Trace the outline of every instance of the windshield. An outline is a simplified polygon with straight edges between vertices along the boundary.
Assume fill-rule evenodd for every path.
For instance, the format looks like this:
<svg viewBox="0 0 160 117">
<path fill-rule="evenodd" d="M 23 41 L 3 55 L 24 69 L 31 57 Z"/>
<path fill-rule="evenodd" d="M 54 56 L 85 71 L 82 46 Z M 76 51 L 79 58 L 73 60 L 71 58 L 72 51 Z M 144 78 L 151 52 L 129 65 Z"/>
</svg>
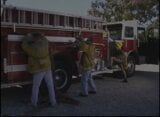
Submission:
<svg viewBox="0 0 160 117">
<path fill-rule="evenodd" d="M 142 28 L 138 27 L 137 30 L 138 34 L 138 38 L 140 42 L 146 42 L 147 41 L 145 35 L 145 28 Z"/>
<path fill-rule="evenodd" d="M 122 34 L 122 24 L 113 24 L 111 25 L 112 24 L 108 25 L 107 26 L 109 33 L 109 37 L 114 40 L 121 40 Z"/>
</svg>

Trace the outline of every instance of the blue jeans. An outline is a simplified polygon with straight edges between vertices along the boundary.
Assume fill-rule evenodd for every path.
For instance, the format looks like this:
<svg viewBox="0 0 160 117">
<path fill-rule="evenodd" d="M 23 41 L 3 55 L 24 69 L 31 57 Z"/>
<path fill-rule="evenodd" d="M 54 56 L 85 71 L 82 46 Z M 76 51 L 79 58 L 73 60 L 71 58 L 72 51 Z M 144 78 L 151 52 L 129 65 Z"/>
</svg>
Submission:
<svg viewBox="0 0 160 117">
<path fill-rule="evenodd" d="M 88 92 L 91 91 L 95 91 L 96 93 L 96 87 L 94 82 L 92 78 L 91 71 L 92 70 L 86 70 L 88 71 L 84 71 L 82 74 L 81 81 L 81 93 L 84 95 L 88 95 Z"/>
<path fill-rule="evenodd" d="M 54 84 L 52 76 L 52 72 L 53 71 L 49 70 L 47 71 L 36 73 L 33 75 L 33 83 L 32 90 L 31 101 L 34 106 L 38 106 L 37 105 L 38 100 L 39 88 L 44 77 L 45 82 L 46 82 L 49 94 L 50 101 L 52 106 L 54 106 L 56 104 L 55 93 L 54 88 Z"/>
</svg>

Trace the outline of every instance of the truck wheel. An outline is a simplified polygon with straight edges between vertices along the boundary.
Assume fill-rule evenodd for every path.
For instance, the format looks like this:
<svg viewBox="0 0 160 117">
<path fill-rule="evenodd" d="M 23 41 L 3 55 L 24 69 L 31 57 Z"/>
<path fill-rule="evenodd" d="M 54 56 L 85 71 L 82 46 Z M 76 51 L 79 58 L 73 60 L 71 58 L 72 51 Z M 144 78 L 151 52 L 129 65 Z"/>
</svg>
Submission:
<svg viewBox="0 0 160 117">
<path fill-rule="evenodd" d="M 72 75 L 69 74 L 69 72 L 67 72 L 65 68 L 61 67 L 57 67 L 57 69 L 51 72 L 53 73 L 54 87 L 56 91 L 64 93 L 67 92 L 67 91 L 71 85 Z M 45 82 L 42 82 L 41 87 L 40 85 L 41 96 L 47 95 L 47 87 Z"/>
<path fill-rule="evenodd" d="M 129 56 L 128 59 L 128 63 L 127 76 L 130 77 L 134 75 L 135 71 L 135 60 L 133 56 Z"/>
<path fill-rule="evenodd" d="M 52 56 L 51 60 L 53 60 L 52 65 L 52 69 L 54 69 L 53 75 L 55 76 L 55 87 L 57 90 L 58 91 L 63 92 L 63 93 L 67 91 L 71 85 L 72 81 L 72 76 L 76 71 L 76 64 L 72 56 L 69 54 L 65 52 L 60 52 L 62 53 L 58 53 L 53 56 Z"/>
<path fill-rule="evenodd" d="M 54 71 L 54 76 L 55 80 L 54 78 L 55 84 L 56 91 L 57 90 L 63 92 L 63 93 L 67 91 L 69 88 L 71 84 L 72 75 L 68 72 L 67 71 L 65 68 L 59 68 Z"/>
</svg>

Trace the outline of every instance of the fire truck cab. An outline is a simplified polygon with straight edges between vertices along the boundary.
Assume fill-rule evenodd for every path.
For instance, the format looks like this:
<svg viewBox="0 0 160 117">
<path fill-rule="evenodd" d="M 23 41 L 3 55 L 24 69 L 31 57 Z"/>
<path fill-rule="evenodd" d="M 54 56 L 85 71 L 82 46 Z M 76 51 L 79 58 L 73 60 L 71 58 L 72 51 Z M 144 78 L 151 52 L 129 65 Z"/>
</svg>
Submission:
<svg viewBox="0 0 160 117">
<path fill-rule="evenodd" d="M 123 42 L 123 46 L 122 48 L 126 53 L 128 57 L 128 70 L 127 72 L 128 76 L 132 76 L 134 74 L 135 70 L 135 65 L 140 63 L 141 59 L 139 57 L 139 51 L 138 51 L 140 46 L 140 42 L 145 39 L 145 27 L 139 24 L 137 20 L 132 20 L 130 21 L 126 21 L 116 22 L 104 24 L 104 30 L 105 28 L 108 32 L 108 39 L 110 44 L 113 42 L 111 41 L 119 42 Z"/>
</svg>

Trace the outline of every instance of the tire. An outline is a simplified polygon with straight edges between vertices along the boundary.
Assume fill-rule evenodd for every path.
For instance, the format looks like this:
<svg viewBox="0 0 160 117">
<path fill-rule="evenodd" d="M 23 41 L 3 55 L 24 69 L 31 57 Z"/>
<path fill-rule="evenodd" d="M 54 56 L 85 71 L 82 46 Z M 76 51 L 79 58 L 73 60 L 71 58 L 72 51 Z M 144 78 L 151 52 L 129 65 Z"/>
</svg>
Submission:
<svg viewBox="0 0 160 117">
<path fill-rule="evenodd" d="M 61 66 L 62 67 L 60 67 L 53 71 L 55 72 L 52 74 L 54 74 L 55 88 L 56 90 L 64 93 L 67 92 L 67 91 L 71 85 L 72 75 L 65 69 L 67 68 L 65 68 Z"/>
<path fill-rule="evenodd" d="M 72 83 L 72 75 L 74 75 L 78 74 L 77 66 L 76 65 L 75 60 L 74 60 L 72 55 L 65 52 L 61 52 L 59 53 L 58 53 L 53 56 L 51 56 L 53 73 L 55 83 L 55 87 L 56 91 L 59 91 L 63 93 L 67 92 L 67 91 L 70 87 Z"/>
<path fill-rule="evenodd" d="M 135 65 L 136 67 L 135 62 L 135 58 L 133 56 L 129 56 L 128 59 L 128 63 L 127 76 L 130 77 L 134 75 L 135 71 Z"/>
</svg>

